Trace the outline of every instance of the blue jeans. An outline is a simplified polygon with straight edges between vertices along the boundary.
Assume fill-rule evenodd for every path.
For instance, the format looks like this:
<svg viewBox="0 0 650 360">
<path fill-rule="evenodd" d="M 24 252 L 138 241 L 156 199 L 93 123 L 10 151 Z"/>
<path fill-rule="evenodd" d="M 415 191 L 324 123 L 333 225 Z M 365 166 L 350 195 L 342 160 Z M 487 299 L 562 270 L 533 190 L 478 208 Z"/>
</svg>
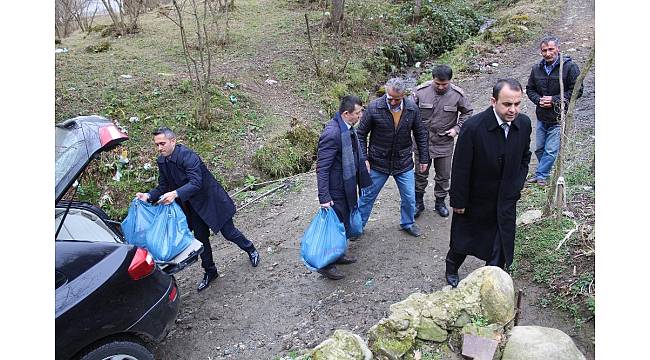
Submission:
<svg viewBox="0 0 650 360">
<path fill-rule="evenodd" d="M 397 175 L 393 175 L 399 191 L 401 200 L 401 221 L 400 226 L 404 229 L 411 228 L 414 223 L 415 205 L 415 191 L 414 170 L 409 170 Z M 364 227 L 367 223 L 375 201 L 390 175 L 371 169 L 370 176 L 373 182 L 372 185 L 362 189 L 358 204 Z"/>
<path fill-rule="evenodd" d="M 535 177 L 539 179 L 547 179 L 558 154 L 560 145 L 560 124 L 548 124 L 537 120 L 536 137 L 536 148 L 535 152 L 538 162 L 537 171 L 536 169 Z"/>
</svg>

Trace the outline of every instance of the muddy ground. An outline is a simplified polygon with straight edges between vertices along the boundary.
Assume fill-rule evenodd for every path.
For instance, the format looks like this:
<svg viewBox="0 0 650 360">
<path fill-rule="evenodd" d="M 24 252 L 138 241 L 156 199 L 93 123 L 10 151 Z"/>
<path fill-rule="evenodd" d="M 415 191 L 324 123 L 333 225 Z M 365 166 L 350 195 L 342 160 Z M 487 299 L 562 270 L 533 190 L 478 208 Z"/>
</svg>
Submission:
<svg viewBox="0 0 650 360">
<path fill-rule="evenodd" d="M 450 220 L 440 217 L 432 211 L 433 203 L 432 191 L 427 192 L 425 199 L 427 209 L 417 222 L 424 231 L 424 237 L 414 238 L 399 230 L 399 198 L 395 184 L 391 179 L 380 194 L 363 237 L 358 241 L 350 243 L 350 252 L 358 257 L 358 263 L 339 267 L 348 277 L 339 281 L 331 281 L 307 270 L 300 260 L 299 240 L 318 208 L 315 173 L 307 173 L 292 180 L 288 191 L 279 192 L 260 203 L 238 212 L 234 222 L 256 245 L 261 253 L 261 265 L 255 269 L 251 267 L 245 254 L 218 234 L 212 238 L 213 251 L 221 277 L 203 292 L 197 294 L 196 285 L 202 275 L 202 268 L 197 264 L 177 275 L 182 303 L 177 322 L 164 342 L 155 348 L 156 359 L 271 359 L 287 354 L 290 350 L 314 347 L 331 335 L 334 329 L 347 329 L 365 337 L 370 327 L 388 314 L 389 305 L 404 299 L 411 293 L 436 291 L 444 286 L 444 256 L 448 248 Z M 454 81 L 465 89 L 477 112 L 487 108 L 492 85 L 500 77 L 515 77 L 525 85 L 532 64 L 540 59 L 536 44 L 532 42 L 524 47 L 499 49 L 486 63 L 498 63 L 491 70 Z M 515 278 L 515 287 L 525 290 L 520 324 L 556 327 L 571 335 L 582 352 L 590 359 L 595 357 L 594 319 L 576 330 L 572 319 L 567 314 L 537 305 L 539 297 L 546 291 L 524 280 Z M 557 24 L 549 24 L 548 31 L 561 37 L 563 53 L 572 57 L 582 67 L 586 62 L 594 36 L 594 0 L 568 0 Z M 585 91 L 576 108 L 576 125 L 579 131 L 594 134 L 594 69 L 585 79 Z M 461 278 L 481 266 L 483 262 L 469 258 L 460 270 Z M 522 111 L 534 119 L 534 106 L 526 98 Z"/>
</svg>

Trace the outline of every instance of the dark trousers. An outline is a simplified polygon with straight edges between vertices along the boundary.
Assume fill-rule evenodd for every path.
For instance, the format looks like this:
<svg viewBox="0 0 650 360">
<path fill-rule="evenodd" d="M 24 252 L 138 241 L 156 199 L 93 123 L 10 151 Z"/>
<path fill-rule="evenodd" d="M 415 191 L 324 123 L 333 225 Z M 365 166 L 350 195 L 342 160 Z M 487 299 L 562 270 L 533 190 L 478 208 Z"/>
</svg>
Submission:
<svg viewBox="0 0 650 360">
<path fill-rule="evenodd" d="M 415 188 L 417 193 L 425 193 L 428 185 L 428 178 L 432 165 L 435 172 L 434 181 L 435 182 L 434 189 L 434 196 L 437 198 L 446 198 L 450 188 L 450 184 L 452 160 L 452 155 L 445 157 L 439 157 L 429 161 L 429 165 L 425 172 L 421 172 L 416 167 L 415 176 Z"/>
<path fill-rule="evenodd" d="M 188 225 L 193 232 L 195 238 L 203 243 L 204 249 L 200 256 L 201 256 L 201 264 L 205 271 L 208 272 L 216 271 L 217 269 L 213 259 L 212 250 L 209 238 L 210 230 L 208 226 L 194 210 L 188 205 Z M 243 250 L 248 252 L 254 248 L 253 243 L 249 240 L 235 227 L 232 219 L 230 219 L 218 230 L 214 233 L 221 232 L 224 238 L 236 244 Z"/>
<path fill-rule="evenodd" d="M 349 234 L 350 222 L 350 212 L 348 207 L 347 202 L 345 197 L 340 197 L 332 196 L 332 201 L 335 203 L 332 207 L 340 221 L 344 224 L 346 235 Z"/>
<path fill-rule="evenodd" d="M 505 257 L 503 252 L 503 248 L 501 244 L 501 239 L 498 230 L 495 236 L 494 246 L 490 258 L 486 260 L 486 266 L 496 266 L 505 269 Z M 466 254 L 461 254 L 455 252 L 450 248 L 447 254 L 446 259 L 446 273 L 451 274 L 456 274 L 467 256 Z"/>
</svg>

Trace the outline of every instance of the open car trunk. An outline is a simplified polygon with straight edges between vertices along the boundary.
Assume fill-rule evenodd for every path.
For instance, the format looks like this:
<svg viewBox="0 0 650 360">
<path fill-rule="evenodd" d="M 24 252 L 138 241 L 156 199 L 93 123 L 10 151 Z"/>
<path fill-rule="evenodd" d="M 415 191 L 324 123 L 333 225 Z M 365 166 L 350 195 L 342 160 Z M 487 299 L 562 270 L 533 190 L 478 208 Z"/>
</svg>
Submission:
<svg viewBox="0 0 650 360">
<path fill-rule="evenodd" d="M 64 196 L 79 178 L 89 163 L 101 153 L 115 148 L 128 139 L 127 135 L 123 132 L 110 120 L 97 115 L 73 117 L 55 126 L 55 226 L 56 240 L 68 240 L 81 241 L 126 243 L 123 234 L 120 223 L 110 220 L 106 213 L 98 207 L 88 203 L 73 201 L 62 200 Z M 177 272 L 197 261 L 199 255 L 203 250 L 203 244 L 194 238 L 191 244 L 171 261 L 157 262 L 164 272 L 172 274 Z"/>
<path fill-rule="evenodd" d="M 68 240 L 81 241 L 127 243 L 123 236 L 120 226 L 120 223 L 110 220 L 106 214 L 99 208 L 88 203 L 62 201 L 55 207 L 55 229 L 58 228 L 69 205 L 70 207 L 56 240 Z M 175 273 L 183 269 L 189 265 L 197 261 L 200 254 L 203 250 L 203 244 L 198 240 L 193 238 L 193 242 L 183 251 L 173 259 L 165 262 L 161 261 L 156 261 L 162 270 L 169 274 Z"/>
</svg>

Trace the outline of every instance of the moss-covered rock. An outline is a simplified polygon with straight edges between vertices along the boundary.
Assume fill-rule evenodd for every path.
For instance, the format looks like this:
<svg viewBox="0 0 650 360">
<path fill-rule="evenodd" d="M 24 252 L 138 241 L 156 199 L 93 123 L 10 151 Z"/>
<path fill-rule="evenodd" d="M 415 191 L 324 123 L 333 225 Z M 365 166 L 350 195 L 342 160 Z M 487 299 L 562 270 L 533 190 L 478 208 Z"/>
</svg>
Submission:
<svg viewBox="0 0 650 360">
<path fill-rule="evenodd" d="M 311 351 L 307 357 L 313 360 L 368 360 L 372 359 L 372 354 L 361 337 L 346 330 L 336 330 L 332 337 L 324 341 Z"/>
<path fill-rule="evenodd" d="M 369 331 L 369 341 L 370 347 L 373 353 L 378 359 L 399 360 L 409 351 L 413 348 L 417 334 L 415 329 L 409 327 L 408 322 L 401 321 L 394 321 L 390 319 L 382 319 L 379 323 L 373 326 Z"/>
<path fill-rule="evenodd" d="M 417 334 L 417 338 L 424 340 L 428 340 L 438 342 L 442 342 L 446 340 L 448 335 L 448 332 L 437 324 L 432 320 L 425 317 L 421 317 L 419 323 L 416 327 Z"/>
</svg>

